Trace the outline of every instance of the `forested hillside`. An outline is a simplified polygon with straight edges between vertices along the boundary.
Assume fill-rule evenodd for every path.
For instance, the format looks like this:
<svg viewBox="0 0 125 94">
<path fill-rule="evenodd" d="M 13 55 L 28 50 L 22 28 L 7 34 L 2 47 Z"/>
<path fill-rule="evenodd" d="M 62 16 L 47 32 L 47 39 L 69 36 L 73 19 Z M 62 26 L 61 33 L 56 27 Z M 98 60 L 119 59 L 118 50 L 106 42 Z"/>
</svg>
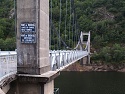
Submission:
<svg viewBox="0 0 125 94">
<path fill-rule="evenodd" d="M 66 0 L 62 0 L 61 5 L 61 19 L 60 18 L 60 0 L 52 0 L 52 16 L 51 13 L 51 1 L 50 4 L 50 22 L 52 18 L 52 24 L 55 25 L 51 28 L 56 30 L 51 30 L 51 38 L 52 36 L 51 43 L 51 49 L 58 49 L 59 44 L 58 39 L 59 41 L 58 36 L 57 32 L 58 32 L 60 28 L 60 33 L 62 40 L 64 40 L 66 44 L 73 48 L 78 40 L 79 35 L 81 30 L 82 31 L 87 32 L 91 31 L 91 52 L 95 54 L 93 54 L 91 59 L 98 62 L 101 61 L 105 62 L 120 63 L 125 62 L 125 42 L 124 44 L 125 38 L 125 0 L 68 0 L 66 4 Z M 13 16 L 14 7 L 13 0 L 0 0 L 0 49 L 5 50 L 14 50 L 15 48 L 15 39 L 14 20 L 14 14 Z M 60 49 L 63 49 L 63 43 L 60 44 Z M 71 11 L 70 9 L 70 3 L 72 7 Z M 59 26 L 59 20 L 62 20 L 60 22 L 60 27 Z M 73 19 L 75 20 L 73 22 L 72 18 Z M 67 3 L 67 7 L 66 9 L 66 5 Z M 74 31 L 75 33 L 72 32 Z"/>
<path fill-rule="evenodd" d="M 14 4 L 13 0 L 0 0 L 0 49 L 3 50 L 15 50 L 15 37 L 14 22 L 14 14 L 13 16 L 14 8 Z"/>
<path fill-rule="evenodd" d="M 76 37 L 78 33 L 79 32 L 82 31 L 86 32 L 91 31 L 91 52 L 95 54 L 93 54 L 91 59 L 97 62 L 104 62 L 109 63 L 107 62 L 114 63 L 120 63 L 125 62 L 125 42 L 124 44 L 125 38 L 125 1 L 123 0 L 71 0 L 72 2 L 74 1 L 74 6 L 72 3 L 72 7 L 73 7 L 75 12 L 74 13 L 77 23 L 76 27 L 77 29 L 75 30 L 75 26 L 74 25 L 72 21 L 71 23 L 71 27 L 69 23 L 70 23 L 70 16 L 72 20 L 73 18 L 73 10 L 71 16 L 70 15 L 70 7 L 69 9 L 70 4 L 70 0 L 68 0 L 67 0 L 68 4 L 67 5 L 67 17 L 66 32 L 69 32 L 71 36 L 72 34 L 72 27 L 74 27 L 73 29 L 77 32 L 76 34 L 73 34 L 73 37 Z M 59 18 L 60 10 L 59 12 L 60 7 L 60 3 L 59 0 L 53 0 L 53 21 L 56 26 L 56 27 L 58 31 Z M 64 40 L 65 25 L 66 9 L 66 1 L 64 0 L 62 0 L 61 6 L 62 4 L 61 21 L 61 36 Z M 70 39 L 70 41 L 67 37 L 69 36 L 68 33 L 66 33 L 66 43 L 71 43 L 73 39 Z M 71 28 L 70 31 L 69 31 L 69 27 Z M 55 38 L 56 40 L 56 37 L 52 37 Z M 54 41 L 53 39 L 52 44 Z M 52 48 L 54 46 L 53 44 Z"/>
<path fill-rule="evenodd" d="M 80 9 L 82 12 L 80 16 L 79 17 L 79 21 L 81 21 L 80 26 L 80 28 L 86 31 L 92 30 L 91 31 L 91 38 L 92 44 L 91 43 L 92 50 L 90 51 L 95 52 L 92 58 L 90 59 L 92 59 L 104 62 L 117 63 L 123 63 L 125 59 L 125 42 L 124 44 L 125 38 L 125 1 L 123 0 L 85 0 L 82 2 L 84 0 L 81 0 L 77 2 L 80 4 L 75 3 L 77 4 L 77 8 L 79 8 L 78 6 L 81 4 L 82 7 Z"/>
</svg>

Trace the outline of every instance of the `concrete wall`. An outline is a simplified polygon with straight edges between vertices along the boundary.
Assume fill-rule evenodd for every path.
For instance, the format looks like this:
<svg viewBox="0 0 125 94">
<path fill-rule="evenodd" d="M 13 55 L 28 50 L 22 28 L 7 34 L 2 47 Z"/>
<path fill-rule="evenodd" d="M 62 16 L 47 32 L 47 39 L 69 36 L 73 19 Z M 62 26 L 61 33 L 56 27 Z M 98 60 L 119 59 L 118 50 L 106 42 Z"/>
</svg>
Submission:
<svg viewBox="0 0 125 94">
<path fill-rule="evenodd" d="M 26 83 L 18 83 L 18 88 L 19 86 L 18 91 L 19 93 L 16 94 L 41 94 L 41 89 L 40 84 L 36 83 L 38 84 L 34 83 L 28 83 L 24 82 Z"/>
<path fill-rule="evenodd" d="M 9 90 L 10 88 L 10 84 L 9 84 L 4 87 L 2 87 L 2 91 L 6 94 Z M 0 92 L 0 94 L 1 94 L 1 93 Z"/>
<path fill-rule="evenodd" d="M 87 61 L 88 57 L 87 56 L 83 58 L 83 65 L 86 65 L 88 60 Z"/>
<path fill-rule="evenodd" d="M 44 87 L 44 94 L 53 94 L 54 90 L 54 80 L 53 80 L 50 82 L 45 84 Z"/>
<path fill-rule="evenodd" d="M 49 0 L 17 0 L 17 51 L 18 61 L 18 72 L 20 73 L 37 74 L 41 74 L 46 72 L 50 70 L 49 55 Z M 36 36 L 36 43 L 21 43 L 21 41 L 20 37 L 22 33 L 21 32 L 21 23 L 25 23 L 23 22 L 29 23 L 33 23 L 35 24 Z"/>
<path fill-rule="evenodd" d="M 39 21 L 40 21 L 39 24 L 39 68 L 41 69 L 40 72 L 41 73 L 46 72 L 44 71 L 49 71 L 50 69 L 49 54 L 49 0 L 40 0 L 40 4 L 39 2 L 40 6 L 39 4 L 40 8 Z"/>
<path fill-rule="evenodd" d="M 8 93 L 9 94 L 15 94 L 13 93 L 20 94 L 53 94 L 54 88 L 54 82 L 53 80 L 54 78 L 50 80 L 50 78 L 52 77 L 45 78 L 48 76 L 38 78 L 37 76 L 50 71 L 49 54 L 49 0 L 17 0 L 17 57 L 18 69 L 17 67 L 18 74 L 29 74 L 29 76 L 24 76 L 22 77 L 18 76 L 18 79 L 15 81 L 11 83 L 11 88 Z M 36 35 L 36 42 L 34 43 L 21 43 L 21 38 L 19 37 L 23 34 L 33 34 L 35 33 Z M 37 32 L 21 32 L 21 24 L 24 23 L 31 23 L 35 24 L 35 31 Z M 47 81 L 45 82 L 44 80 L 46 80 L 49 79 L 49 81 Z M 20 78 L 22 79 L 20 82 Z M 54 73 L 53 75 L 55 75 Z M 32 78 L 31 76 L 32 74 Z M 32 81 L 29 81 L 30 80 Z M 43 79 L 43 82 L 42 81 Z"/>
<path fill-rule="evenodd" d="M 17 80 L 11 83 L 11 88 L 7 94 L 45 94 L 41 92 L 43 92 L 43 89 L 42 91 L 43 88 L 43 84 L 37 83 L 34 82 L 34 83 L 27 82 L 23 81 L 25 82 L 21 82 Z"/>
<path fill-rule="evenodd" d="M 38 82 L 34 81 L 32 82 L 26 81 L 28 82 L 21 80 L 22 81 L 18 80 L 16 80 L 12 82 L 10 86 L 11 88 L 8 93 L 5 93 L 6 94 L 53 94 L 54 90 L 54 80 L 50 81 L 46 83 Z M 2 92 L 4 92 L 2 90 L 0 91 L 0 94 L 5 94 L 3 93 L 1 93 Z"/>
<path fill-rule="evenodd" d="M 5 94 L 1 88 L 0 89 L 0 94 Z"/>
<path fill-rule="evenodd" d="M 90 55 L 89 55 L 85 57 L 84 57 L 80 60 L 80 64 L 83 65 L 89 65 L 90 63 Z"/>
<path fill-rule="evenodd" d="M 37 49 L 36 51 L 37 47 L 37 44 L 22 44 L 20 40 L 22 39 L 20 39 L 21 33 L 21 23 L 26 22 L 32 22 L 36 23 L 36 0 L 17 0 L 17 52 L 18 56 L 17 54 L 18 62 L 18 70 L 19 72 L 30 73 L 28 72 L 36 73 L 36 70 L 34 68 L 37 67 L 38 66 L 37 59 L 37 51 L 36 53 Z M 34 71 L 32 70 L 34 69 Z"/>
</svg>

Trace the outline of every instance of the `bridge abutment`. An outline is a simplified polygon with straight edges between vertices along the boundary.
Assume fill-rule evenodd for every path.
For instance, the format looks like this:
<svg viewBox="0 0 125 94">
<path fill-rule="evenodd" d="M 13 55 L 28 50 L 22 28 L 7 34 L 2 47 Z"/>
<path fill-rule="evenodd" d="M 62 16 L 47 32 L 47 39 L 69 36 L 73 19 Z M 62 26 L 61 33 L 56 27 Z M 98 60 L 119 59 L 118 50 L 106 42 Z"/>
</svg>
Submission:
<svg viewBox="0 0 125 94">
<path fill-rule="evenodd" d="M 11 86 L 11 88 L 7 94 L 53 94 L 54 90 L 54 80 L 53 80 L 57 75 L 58 77 L 58 73 L 50 71 L 50 72 L 39 75 L 33 75 L 23 74 L 19 74 L 17 80 L 13 81 L 10 86 Z"/>
<path fill-rule="evenodd" d="M 85 57 L 84 56 L 81 60 L 80 58 L 80 64 L 83 65 L 89 65 L 90 63 L 90 55 L 89 55 Z"/>
</svg>

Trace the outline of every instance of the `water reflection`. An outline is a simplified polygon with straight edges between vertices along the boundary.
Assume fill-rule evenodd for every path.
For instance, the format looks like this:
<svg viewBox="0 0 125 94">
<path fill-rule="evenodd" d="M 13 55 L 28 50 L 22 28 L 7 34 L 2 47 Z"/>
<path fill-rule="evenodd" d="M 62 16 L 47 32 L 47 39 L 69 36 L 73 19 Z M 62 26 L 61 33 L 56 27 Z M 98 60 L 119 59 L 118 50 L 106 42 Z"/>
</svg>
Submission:
<svg viewBox="0 0 125 94">
<path fill-rule="evenodd" d="M 55 83 L 55 87 L 59 87 L 60 89 L 60 94 L 125 94 L 125 73 L 115 72 L 61 72 L 61 74 L 57 79 L 56 77 Z"/>
</svg>

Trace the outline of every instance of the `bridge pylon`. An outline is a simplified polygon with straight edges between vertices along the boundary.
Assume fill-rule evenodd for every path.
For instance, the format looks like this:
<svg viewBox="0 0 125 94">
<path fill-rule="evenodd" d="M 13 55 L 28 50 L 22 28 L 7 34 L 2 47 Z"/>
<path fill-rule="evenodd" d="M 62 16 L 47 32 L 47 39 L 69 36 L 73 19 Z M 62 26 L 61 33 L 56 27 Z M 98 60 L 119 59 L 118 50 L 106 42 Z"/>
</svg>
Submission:
<svg viewBox="0 0 125 94">
<path fill-rule="evenodd" d="M 86 50 L 88 52 L 88 56 L 85 57 L 81 59 L 81 64 L 90 64 L 90 31 L 86 33 L 85 32 L 81 32 L 80 41 L 80 49 L 82 50 Z M 86 38 L 86 36 L 87 36 L 87 37 Z"/>
<path fill-rule="evenodd" d="M 17 80 L 11 83 L 10 86 L 11 87 L 8 93 L 9 94 L 53 94 L 54 90 L 54 79 L 60 74 L 57 72 L 51 71 L 49 59 L 49 0 L 17 0 L 16 5 L 17 3 L 17 37 Z"/>
</svg>

